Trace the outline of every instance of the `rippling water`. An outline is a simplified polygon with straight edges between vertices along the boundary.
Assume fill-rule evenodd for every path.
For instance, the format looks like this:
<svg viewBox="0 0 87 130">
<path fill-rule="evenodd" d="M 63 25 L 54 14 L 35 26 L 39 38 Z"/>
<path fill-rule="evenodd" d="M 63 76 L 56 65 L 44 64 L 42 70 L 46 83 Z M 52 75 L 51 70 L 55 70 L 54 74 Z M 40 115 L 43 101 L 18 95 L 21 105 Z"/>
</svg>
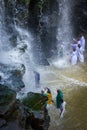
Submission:
<svg viewBox="0 0 87 130">
<path fill-rule="evenodd" d="M 49 109 L 49 114 L 51 118 L 51 120 L 49 130 L 87 130 L 87 69 L 86 64 L 79 65 L 73 66 L 72 67 L 64 68 L 59 69 L 59 68 L 53 66 L 49 67 L 43 67 L 39 68 L 39 70 L 41 74 L 41 85 L 45 87 L 49 87 L 51 89 L 53 97 L 54 102 L 57 94 L 56 92 L 57 88 L 59 88 L 63 91 L 64 95 L 64 99 L 65 99 L 67 103 L 66 107 L 66 111 L 63 119 L 60 119 L 59 116 L 58 109 L 57 111 L 56 106 L 55 102 L 50 110 Z"/>
</svg>

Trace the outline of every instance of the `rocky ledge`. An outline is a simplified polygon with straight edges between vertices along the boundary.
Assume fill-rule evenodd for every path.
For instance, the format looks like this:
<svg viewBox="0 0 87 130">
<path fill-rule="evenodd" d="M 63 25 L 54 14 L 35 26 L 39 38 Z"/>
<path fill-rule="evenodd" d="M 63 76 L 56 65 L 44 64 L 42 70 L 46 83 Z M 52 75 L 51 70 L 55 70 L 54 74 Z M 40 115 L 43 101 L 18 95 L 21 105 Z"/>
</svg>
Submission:
<svg viewBox="0 0 87 130">
<path fill-rule="evenodd" d="M 28 93 L 26 97 L 20 100 L 16 99 L 16 92 L 10 89 L 6 86 L 0 84 L 0 130 L 8 130 L 6 129 L 13 130 L 48 130 L 50 119 L 47 111 L 45 107 L 45 103 L 47 99 L 47 98 L 42 96 L 41 94 L 35 93 Z"/>
</svg>

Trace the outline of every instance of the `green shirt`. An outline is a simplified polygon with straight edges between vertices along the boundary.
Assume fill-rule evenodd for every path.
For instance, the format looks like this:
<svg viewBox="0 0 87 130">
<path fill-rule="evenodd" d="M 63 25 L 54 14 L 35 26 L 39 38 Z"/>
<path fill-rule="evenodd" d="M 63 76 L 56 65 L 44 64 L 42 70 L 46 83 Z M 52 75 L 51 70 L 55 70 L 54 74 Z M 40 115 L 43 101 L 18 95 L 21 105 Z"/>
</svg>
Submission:
<svg viewBox="0 0 87 130">
<path fill-rule="evenodd" d="M 56 100 L 57 108 L 60 108 L 61 102 L 62 98 L 63 100 L 63 95 L 62 91 L 58 91 L 60 92 L 57 94 Z"/>
</svg>

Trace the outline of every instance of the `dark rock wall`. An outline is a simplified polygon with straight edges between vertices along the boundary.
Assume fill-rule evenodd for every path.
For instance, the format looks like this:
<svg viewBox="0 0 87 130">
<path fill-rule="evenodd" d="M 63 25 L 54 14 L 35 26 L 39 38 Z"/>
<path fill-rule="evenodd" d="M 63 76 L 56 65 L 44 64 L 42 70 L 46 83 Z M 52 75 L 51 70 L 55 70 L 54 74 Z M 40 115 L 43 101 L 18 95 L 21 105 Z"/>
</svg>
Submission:
<svg viewBox="0 0 87 130">
<path fill-rule="evenodd" d="M 31 0 L 30 4 L 29 5 L 29 26 L 31 29 L 36 35 L 35 36 L 37 41 L 38 39 L 38 35 L 40 39 L 41 40 L 37 42 L 38 45 L 40 41 L 40 43 L 42 51 L 43 52 L 45 53 L 45 57 L 49 57 L 51 55 L 50 50 L 55 49 L 56 47 L 56 35 L 58 23 L 58 2 L 55 0 L 54 1 L 50 0 L 46 1 L 47 0 L 43 0 L 42 4 L 40 1 L 41 0 Z"/>
<path fill-rule="evenodd" d="M 44 106 L 47 99 L 48 98 L 44 97 L 40 94 L 31 93 L 29 94 L 28 92 L 28 97 L 26 97 L 26 101 L 22 103 L 23 98 L 21 101 L 16 99 L 16 92 L 14 92 L 14 91 L 10 89 L 6 86 L 0 84 L 0 130 L 31 130 L 29 129 L 36 130 L 47 130 L 49 126 L 49 121 L 51 121 L 47 119 L 49 119 L 48 112 L 46 114 L 46 111 L 44 116 L 44 109 L 43 105 Z M 38 103 L 40 104 L 37 104 L 36 100 L 34 100 L 37 96 L 39 98 Z M 29 108 L 30 105 L 31 106 L 34 105 L 33 110 L 32 110 L 30 106 Z M 34 111 L 37 110 L 37 106 L 39 106 L 39 107 L 38 111 Z M 46 119 L 43 117 L 47 116 Z M 28 105 L 26 104 L 29 104 L 29 106 Z M 32 103 L 33 100 L 33 104 Z"/>
<path fill-rule="evenodd" d="M 18 34 L 17 33 L 14 27 L 15 24 L 23 28 L 29 28 L 29 31 L 33 33 L 35 39 L 34 40 L 34 45 L 32 48 L 35 53 L 34 57 L 35 56 L 37 55 L 36 59 L 37 58 L 41 56 L 42 60 L 43 59 L 49 58 L 50 56 L 55 55 L 57 51 L 56 44 L 57 41 L 56 36 L 58 24 L 58 15 L 59 4 L 58 0 L 36 0 L 16 0 L 16 2 L 13 0 L 4 0 L 5 4 L 5 15 L 6 29 L 9 34 L 10 34 L 10 38 L 11 44 L 16 45 L 16 39 Z M 70 0 L 72 5 L 72 12 L 71 17 L 73 26 L 74 34 L 77 35 L 81 33 L 82 33 L 86 34 L 87 30 L 87 0 Z M 43 54 L 40 55 L 38 52 L 38 50 L 42 51 Z M 38 54 L 36 54 L 37 52 Z"/>
<path fill-rule="evenodd" d="M 77 35 L 81 33 L 82 33 L 86 34 L 87 32 L 87 0 L 78 0 L 74 2 L 73 9 L 73 14 L 74 28 L 74 33 Z"/>
<path fill-rule="evenodd" d="M 45 0 L 45 2 L 43 1 L 44 4 L 42 4 L 42 16 L 40 17 L 41 4 L 39 7 L 38 5 L 40 1 L 41 0 L 31 0 L 29 6 L 29 28 L 30 26 L 32 31 L 33 29 L 34 34 L 37 34 L 35 35 L 37 42 L 38 40 L 37 44 L 39 44 L 38 37 L 39 35 L 40 39 L 40 43 L 42 50 L 44 53 L 46 58 L 48 58 L 53 55 L 55 55 L 57 51 L 56 50 L 57 41 L 56 37 L 58 25 L 58 15 L 59 4 L 58 0 Z M 70 16 L 72 23 L 74 36 L 78 37 L 77 36 L 81 33 L 85 33 L 83 34 L 85 35 L 87 31 L 87 0 L 70 0 L 71 1 L 72 9 L 71 16 Z"/>
<path fill-rule="evenodd" d="M 4 0 L 5 11 L 4 12 L 5 26 L 5 30 L 9 36 L 10 45 L 12 46 L 16 46 L 17 44 L 17 37 L 18 33 L 15 28 L 15 25 L 23 28 L 27 28 L 28 26 L 28 7 L 25 1 L 23 0 L 22 1 L 18 0 L 14 1 L 15 0 L 6 0 L 6 1 Z"/>
</svg>

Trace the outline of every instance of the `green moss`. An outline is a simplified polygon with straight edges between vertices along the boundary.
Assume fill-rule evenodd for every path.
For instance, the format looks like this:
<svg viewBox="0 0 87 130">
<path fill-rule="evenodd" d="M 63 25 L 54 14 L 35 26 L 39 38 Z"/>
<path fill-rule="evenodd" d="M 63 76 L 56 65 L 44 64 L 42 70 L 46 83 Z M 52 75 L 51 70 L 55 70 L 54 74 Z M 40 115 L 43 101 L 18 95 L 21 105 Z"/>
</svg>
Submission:
<svg viewBox="0 0 87 130">
<path fill-rule="evenodd" d="M 26 106 L 27 106 L 33 110 L 41 110 L 43 102 L 42 104 L 42 98 L 40 94 L 31 94 L 30 96 L 30 94 L 22 100 L 22 103 Z"/>
<path fill-rule="evenodd" d="M 8 93 L 7 95 L 3 96 L 3 97 L 0 102 L 0 105 L 3 105 L 4 106 L 9 104 L 9 102 L 10 104 L 13 98 L 13 94 Z"/>
<path fill-rule="evenodd" d="M 29 5 L 30 1 L 31 0 L 23 0 L 26 5 Z"/>
<path fill-rule="evenodd" d="M 37 4 L 37 8 L 41 9 L 42 7 L 41 2 L 38 2 Z"/>
<path fill-rule="evenodd" d="M 43 0 L 43 7 L 45 7 L 47 3 L 47 0 Z"/>
<path fill-rule="evenodd" d="M 47 0 L 43 0 L 42 4 L 40 1 L 39 1 L 36 6 L 38 6 L 36 7 L 40 9 L 45 7 L 47 3 Z"/>
<path fill-rule="evenodd" d="M 29 5 L 30 1 L 31 0 L 17 0 L 18 2 L 18 3 L 22 4 Z"/>
<path fill-rule="evenodd" d="M 7 88 L 8 87 L 1 86 L 0 89 L 1 92 L 0 97 L 0 106 L 4 106 L 10 104 L 13 100 L 13 99 L 16 95 L 17 94 L 13 91 Z"/>
</svg>

